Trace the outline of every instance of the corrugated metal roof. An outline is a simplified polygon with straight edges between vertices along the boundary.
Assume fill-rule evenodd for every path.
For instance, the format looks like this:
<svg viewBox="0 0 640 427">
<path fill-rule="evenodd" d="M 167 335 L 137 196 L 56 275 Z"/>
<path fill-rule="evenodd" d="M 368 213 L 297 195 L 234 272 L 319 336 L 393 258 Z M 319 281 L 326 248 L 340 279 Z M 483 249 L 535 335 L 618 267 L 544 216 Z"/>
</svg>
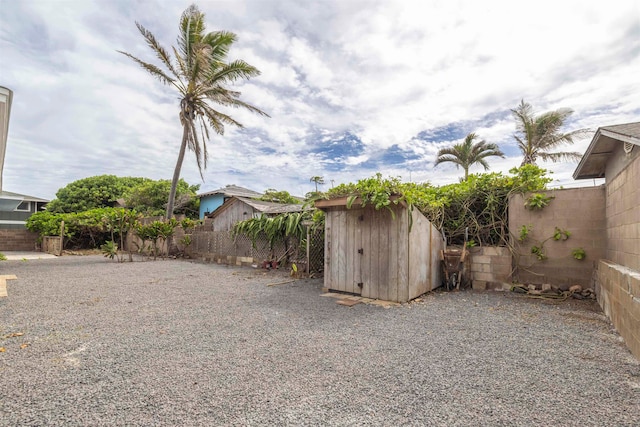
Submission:
<svg viewBox="0 0 640 427">
<path fill-rule="evenodd" d="M 605 174 L 606 164 L 611 154 L 619 144 L 628 143 L 640 146 L 640 122 L 633 122 L 624 124 L 605 126 L 598 128 L 590 144 L 573 174 L 574 179 L 580 179 L 603 178 Z"/>
<path fill-rule="evenodd" d="M 249 198 L 262 196 L 263 194 L 246 188 L 234 185 L 227 185 L 225 187 L 204 193 L 198 195 L 199 199 L 200 198 L 211 195 L 219 194 L 223 194 L 224 196 L 231 197 L 235 196 L 238 197 L 247 197 Z"/>
<path fill-rule="evenodd" d="M 242 201 L 255 209 L 260 212 L 267 214 L 275 214 L 293 212 L 299 212 L 303 210 L 303 204 L 283 204 L 241 197 L 235 197 Z"/>
</svg>

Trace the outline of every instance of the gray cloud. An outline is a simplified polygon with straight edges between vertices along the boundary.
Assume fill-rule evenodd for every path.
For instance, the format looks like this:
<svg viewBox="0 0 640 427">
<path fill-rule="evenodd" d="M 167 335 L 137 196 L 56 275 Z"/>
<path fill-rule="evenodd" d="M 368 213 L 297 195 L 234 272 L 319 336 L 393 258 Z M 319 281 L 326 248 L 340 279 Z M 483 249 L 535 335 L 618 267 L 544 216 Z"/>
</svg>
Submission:
<svg viewBox="0 0 640 427">
<path fill-rule="evenodd" d="M 640 112 L 636 73 L 640 66 L 638 7 L 632 0 L 618 2 L 616 6 L 590 2 L 542 0 L 538 8 L 525 10 L 515 2 L 451 2 L 335 1 L 228 0 L 201 3 L 210 30 L 223 29 L 236 32 L 239 38 L 229 57 L 245 59 L 263 71 L 262 77 L 237 84 L 244 100 L 269 112 L 269 119 L 238 110 L 228 111 L 246 127 L 226 130 L 225 136 L 214 135 L 208 145 L 210 158 L 202 189 L 207 190 L 233 183 L 258 190 L 277 187 L 299 195 L 313 189 L 308 177 L 319 174 L 336 183 L 364 178 L 378 171 L 438 183 L 457 182 L 461 172 L 445 165 L 432 169 L 437 149 L 459 140 L 471 130 L 504 147 L 509 157 L 491 162 L 492 170 L 506 171 L 521 162 L 512 140 L 514 128 L 509 112 L 523 97 L 539 111 L 566 106 L 576 110 L 571 125 L 590 128 L 635 120 Z M 175 44 L 179 16 L 190 1 L 83 1 L 79 0 L 12 2 L 3 0 L 0 18 L 0 84 L 15 90 L 4 175 L 4 189 L 51 199 L 59 188 L 76 179 L 104 173 L 169 179 L 174 169 L 181 133 L 176 95 L 115 50 L 124 50 L 151 62 L 156 60 L 135 27 L 136 20 L 152 31 L 166 48 Z M 192 183 L 202 182 L 191 153 L 183 165 L 183 178 Z M 559 180 L 569 180 L 573 165 L 549 165 Z M 335 146 L 346 134 L 353 138 L 351 143 Z M 581 141 L 573 148 L 584 151 L 589 141 Z M 553 3 L 556 14 L 543 12 Z"/>
</svg>

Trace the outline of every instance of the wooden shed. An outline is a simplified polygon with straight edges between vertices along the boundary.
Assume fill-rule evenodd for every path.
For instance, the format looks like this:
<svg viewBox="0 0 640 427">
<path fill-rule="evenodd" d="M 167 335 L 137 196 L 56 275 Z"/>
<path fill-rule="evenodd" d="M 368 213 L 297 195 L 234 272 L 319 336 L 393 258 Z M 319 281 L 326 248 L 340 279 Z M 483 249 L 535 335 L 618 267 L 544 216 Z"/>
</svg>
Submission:
<svg viewBox="0 0 640 427">
<path fill-rule="evenodd" d="M 275 215 L 283 213 L 298 212 L 302 211 L 305 207 L 301 204 L 284 204 L 253 199 L 249 198 L 233 196 L 229 198 L 219 207 L 212 213 L 208 217 L 212 219 L 212 231 L 227 231 L 232 230 L 235 224 L 239 222 L 263 215 Z"/>
<path fill-rule="evenodd" d="M 347 197 L 317 201 L 316 207 L 326 212 L 325 239 L 325 262 L 324 283 L 326 288 L 360 295 L 364 297 L 399 302 L 406 302 L 441 285 L 440 251 L 445 247 L 441 234 L 422 213 L 415 209 L 409 209 L 402 203 L 392 206 L 394 216 L 388 209 L 376 210 L 370 206 L 362 207 L 357 199 L 353 204 L 351 209 L 347 209 Z"/>
</svg>

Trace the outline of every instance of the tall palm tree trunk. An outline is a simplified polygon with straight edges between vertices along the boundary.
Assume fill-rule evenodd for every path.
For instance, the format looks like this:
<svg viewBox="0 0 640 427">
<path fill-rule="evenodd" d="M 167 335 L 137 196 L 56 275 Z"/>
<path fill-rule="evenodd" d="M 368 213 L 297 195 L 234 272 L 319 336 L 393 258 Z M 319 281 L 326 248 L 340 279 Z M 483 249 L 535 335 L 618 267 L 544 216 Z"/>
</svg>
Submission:
<svg viewBox="0 0 640 427">
<path fill-rule="evenodd" d="M 181 169 L 183 162 L 186 150 L 188 137 L 188 129 L 189 123 L 185 122 L 183 128 L 183 134 L 182 141 L 177 162 L 175 167 L 171 185 L 169 197 L 167 205 L 166 216 L 167 219 L 170 219 L 173 215 L 175 201 L 175 197 L 178 183 L 180 178 Z"/>
</svg>

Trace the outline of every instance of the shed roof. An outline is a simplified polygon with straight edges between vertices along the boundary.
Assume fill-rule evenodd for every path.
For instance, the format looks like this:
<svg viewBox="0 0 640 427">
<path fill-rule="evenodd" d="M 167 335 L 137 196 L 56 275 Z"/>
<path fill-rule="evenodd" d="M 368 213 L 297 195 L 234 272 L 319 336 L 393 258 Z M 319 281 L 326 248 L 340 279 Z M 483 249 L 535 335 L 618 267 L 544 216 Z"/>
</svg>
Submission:
<svg viewBox="0 0 640 427">
<path fill-rule="evenodd" d="M 215 210 L 210 216 L 211 218 L 215 218 L 224 212 L 230 205 L 237 203 L 243 203 L 264 214 L 273 215 L 284 213 L 300 212 L 306 209 L 303 204 L 283 204 L 242 197 L 233 196 Z"/>
<path fill-rule="evenodd" d="M 207 196 L 219 194 L 223 194 L 224 196 L 231 197 L 235 196 L 238 197 L 257 197 L 262 196 L 262 193 L 257 192 L 246 188 L 235 185 L 226 185 L 228 186 L 211 191 L 200 194 L 197 196 L 200 198 Z"/>
<path fill-rule="evenodd" d="M 292 212 L 299 212 L 303 210 L 303 204 L 283 204 L 275 202 L 271 202 L 265 201 L 242 197 L 235 197 L 238 199 L 249 205 L 260 212 L 270 214 L 274 214 Z"/>
<path fill-rule="evenodd" d="M 633 122 L 633 123 L 605 126 L 598 128 L 590 144 L 573 174 L 573 179 L 580 179 L 603 178 L 605 174 L 605 169 L 607 161 L 612 152 L 617 148 L 618 144 L 625 143 L 640 146 L 640 122 Z"/>
</svg>

